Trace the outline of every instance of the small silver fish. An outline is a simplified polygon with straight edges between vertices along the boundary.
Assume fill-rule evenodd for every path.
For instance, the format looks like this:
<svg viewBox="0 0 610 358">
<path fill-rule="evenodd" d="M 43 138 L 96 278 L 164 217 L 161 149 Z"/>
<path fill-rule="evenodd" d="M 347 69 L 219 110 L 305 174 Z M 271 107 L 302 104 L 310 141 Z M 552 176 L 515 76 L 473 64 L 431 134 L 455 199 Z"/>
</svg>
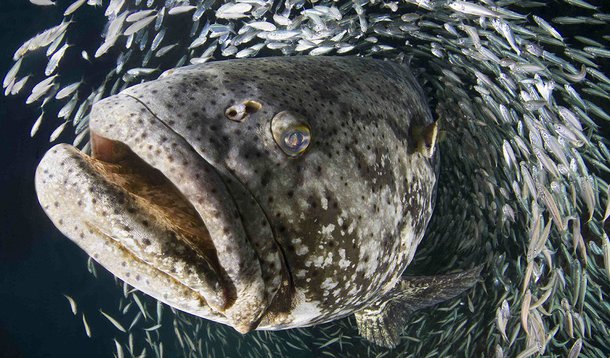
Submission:
<svg viewBox="0 0 610 358">
<path fill-rule="evenodd" d="M 252 9 L 252 5 L 244 3 L 226 3 L 216 10 L 215 17 L 222 19 L 235 19 L 249 16 L 246 14 Z"/>
<path fill-rule="evenodd" d="M 68 85 L 58 91 L 55 97 L 57 99 L 62 99 L 67 97 L 74 93 L 80 86 L 82 84 L 82 80 Z"/>
<path fill-rule="evenodd" d="M 190 5 L 185 5 L 181 6 L 177 6 L 170 9 L 167 13 L 169 15 L 176 15 L 185 13 L 196 9 L 196 6 Z"/>
<path fill-rule="evenodd" d="M 49 6 L 56 5 L 56 3 L 52 0 L 29 0 L 32 4 L 40 6 Z"/>
<path fill-rule="evenodd" d="M 66 43 L 58 50 L 52 55 L 49 61 L 45 70 L 45 74 L 46 76 L 50 76 L 56 69 L 64 55 L 66 51 L 70 46 L 70 45 Z"/>
<path fill-rule="evenodd" d="M 155 14 L 158 11 L 154 10 L 141 10 L 130 14 L 126 17 L 125 21 L 131 23 L 133 23 L 148 17 Z"/>
<path fill-rule="evenodd" d="M 22 63 L 22 58 L 19 58 L 7 73 L 4 78 L 3 83 L 3 88 L 7 88 L 8 87 L 10 83 L 14 81 L 18 73 Z"/>
<path fill-rule="evenodd" d="M 87 0 L 77 0 L 73 3 L 65 10 L 63 15 L 65 16 L 69 16 L 70 15 L 80 8 L 86 1 Z"/>
<path fill-rule="evenodd" d="M 12 87 L 11 91 L 10 92 L 11 95 L 15 95 L 19 93 L 21 93 L 20 92 L 28 81 L 31 76 L 32 75 L 28 75 L 16 81 Z"/>
<path fill-rule="evenodd" d="M 143 19 L 137 21 L 128 27 L 123 33 L 124 36 L 130 36 L 141 30 L 147 26 L 151 23 L 156 19 L 156 15 L 151 15 L 151 16 L 143 18 Z"/>
<path fill-rule="evenodd" d="M 69 26 L 70 22 L 62 22 L 62 23 L 43 32 L 35 36 L 29 40 L 25 42 L 18 48 L 14 54 L 13 59 L 16 61 L 27 53 L 48 45 L 50 44 L 59 37 L 63 35 Z"/>
<path fill-rule="evenodd" d="M 43 80 L 33 87 L 31 94 L 26 100 L 26 105 L 34 102 L 41 98 L 44 95 L 55 85 L 54 81 L 57 76 L 58 75 L 54 75 Z"/>
</svg>

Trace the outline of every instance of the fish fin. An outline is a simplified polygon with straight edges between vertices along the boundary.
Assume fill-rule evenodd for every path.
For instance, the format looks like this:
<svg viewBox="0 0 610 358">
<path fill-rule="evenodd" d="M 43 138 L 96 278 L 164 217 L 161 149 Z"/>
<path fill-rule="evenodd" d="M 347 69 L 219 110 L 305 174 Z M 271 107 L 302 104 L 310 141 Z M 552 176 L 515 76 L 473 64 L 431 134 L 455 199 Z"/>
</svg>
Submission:
<svg viewBox="0 0 610 358">
<path fill-rule="evenodd" d="M 435 305 L 443 301 L 453 298 L 474 285 L 478 279 L 483 266 L 479 266 L 472 269 L 458 273 L 445 275 L 433 276 L 403 277 L 394 288 L 379 301 L 364 309 L 355 313 L 357 326 L 362 337 L 376 344 L 384 347 L 393 348 L 397 346 L 400 340 L 400 336 L 409 314 L 419 309 Z"/>
<path fill-rule="evenodd" d="M 438 120 L 426 126 L 418 126 L 414 127 L 412 131 L 412 135 L 415 141 L 415 152 L 418 152 L 428 158 L 432 157 L 435 151 L 436 146 L 439 133 Z"/>
</svg>

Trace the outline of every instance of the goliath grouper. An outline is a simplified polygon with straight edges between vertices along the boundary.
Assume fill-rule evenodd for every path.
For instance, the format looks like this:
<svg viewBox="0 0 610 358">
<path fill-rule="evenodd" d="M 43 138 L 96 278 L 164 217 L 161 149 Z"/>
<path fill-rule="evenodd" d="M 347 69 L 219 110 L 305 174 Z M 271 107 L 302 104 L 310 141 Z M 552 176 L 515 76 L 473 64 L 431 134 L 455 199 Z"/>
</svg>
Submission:
<svg viewBox="0 0 610 358">
<path fill-rule="evenodd" d="M 355 314 L 361 335 L 382 346 L 395 346 L 409 312 L 453 297 L 476 283 L 480 269 L 438 277 L 402 277 L 423 236 L 433 210 L 438 172 L 438 155 L 435 150 L 437 128 L 420 87 L 406 65 L 361 58 L 284 57 L 225 61 L 170 70 L 156 80 L 130 88 L 93 105 L 90 126 L 92 157 L 64 143 L 54 147 L 43 157 L 36 174 L 36 187 L 40 203 L 55 225 L 109 271 L 134 287 L 180 310 L 231 326 L 243 333 L 256 329 L 276 330 L 320 324 Z"/>
</svg>

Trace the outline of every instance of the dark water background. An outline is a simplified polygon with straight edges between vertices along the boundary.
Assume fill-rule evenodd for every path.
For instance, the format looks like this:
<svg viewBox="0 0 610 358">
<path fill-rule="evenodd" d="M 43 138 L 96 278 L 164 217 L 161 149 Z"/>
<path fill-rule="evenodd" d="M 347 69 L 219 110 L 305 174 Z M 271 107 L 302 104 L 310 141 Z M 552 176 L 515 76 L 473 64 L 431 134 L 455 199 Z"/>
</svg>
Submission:
<svg viewBox="0 0 610 358">
<path fill-rule="evenodd" d="M 89 312 L 95 312 L 97 307 L 116 306 L 115 296 L 100 294 L 104 287 L 115 289 L 114 283 L 106 277 L 107 282 L 94 280 L 86 269 L 86 254 L 59 233 L 44 214 L 36 199 L 33 180 L 36 165 L 49 146 L 48 137 L 59 123 L 49 120 L 44 122 L 37 136 L 32 140 L 29 134 L 32 125 L 40 113 L 36 105 L 28 106 L 24 104 L 28 92 L 24 91 L 20 96 L 7 98 L 0 94 L 0 357 L 107 357 L 112 350 L 112 338 L 117 331 L 100 331 L 107 323 L 99 324 L 97 316 L 87 317 L 94 331 L 93 338 L 86 337 L 80 316 L 74 317 L 63 294 L 71 295 Z M 12 55 L 23 41 L 41 31 L 57 24 L 64 7 L 41 7 L 31 4 L 26 0 L 0 0 L 0 73 L 4 74 L 12 65 Z M 66 139 L 67 134 L 59 138 L 58 142 Z"/>
</svg>

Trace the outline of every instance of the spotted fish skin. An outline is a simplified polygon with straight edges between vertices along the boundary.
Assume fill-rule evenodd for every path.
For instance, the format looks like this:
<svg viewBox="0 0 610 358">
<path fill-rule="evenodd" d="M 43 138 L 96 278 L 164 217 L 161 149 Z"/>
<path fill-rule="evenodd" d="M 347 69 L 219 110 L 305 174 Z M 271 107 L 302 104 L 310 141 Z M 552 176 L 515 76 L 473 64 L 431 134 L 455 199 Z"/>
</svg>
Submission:
<svg viewBox="0 0 610 358">
<path fill-rule="evenodd" d="M 136 267 L 137 273 L 113 265 L 113 256 L 87 250 L 61 219 L 73 214 L 51 204 L 62 198 L 60 189 L 49 189 L 47 169 L 60 161 L 79 155 L 64 145 L 42 161 L 37 172 L 37 189 L 42 206 L 59 228 L 117 276 L 157 298 L 187 312 L 234 326 L 241 331 L 302 327 L 331 321 L 352 314 L 380 300 L 397 285 L 414 255 L 433 210 L 438 168 L 438 152 L 423 155 L 417 148 L 414 130 L 431 125 L 433 120 L 420 86 L 406 65 L 354 57 L 284 57 L 212 62 L 168 71 L 157 80 L 139 85 L 96 103 L 92 111 L 90 129 L 95 136 L 123 144 L 170 180 L 202 218 L 216 252 L 209 269 L 214 282 L 201 289 L 201 308 L 182 304 L 188 300 L 179 296 L 186 290 L 161 292 L 158 285 L 145 286 L 132 278 L 137 274 L 146 275 L 148 282 L 156 277 Z M 311 130 L 311 141 L 305 152 L 290 157 L 279 146 L 272 132 L 272 121 L 280 111 L 296 115 Z M 262 107 L 240 122 L 227 119 L 226 108 L 254 100 Z M 196 239 L 174 238 L 186 243 L 183 249 L 165 253 L 177 256 L 180 250 L 195 251 Z M 111 200 L 124 220 L 140 221 Z M 184 285 L 183 272 L 163 272 Z M 96 225 L 111 227 L 117 222 L 96 217 Z M 144 266 L 148 269 L 161 266 L 149 259 Z M 129 235 L 136 243 L 143 238 Z"/>
</svg>

